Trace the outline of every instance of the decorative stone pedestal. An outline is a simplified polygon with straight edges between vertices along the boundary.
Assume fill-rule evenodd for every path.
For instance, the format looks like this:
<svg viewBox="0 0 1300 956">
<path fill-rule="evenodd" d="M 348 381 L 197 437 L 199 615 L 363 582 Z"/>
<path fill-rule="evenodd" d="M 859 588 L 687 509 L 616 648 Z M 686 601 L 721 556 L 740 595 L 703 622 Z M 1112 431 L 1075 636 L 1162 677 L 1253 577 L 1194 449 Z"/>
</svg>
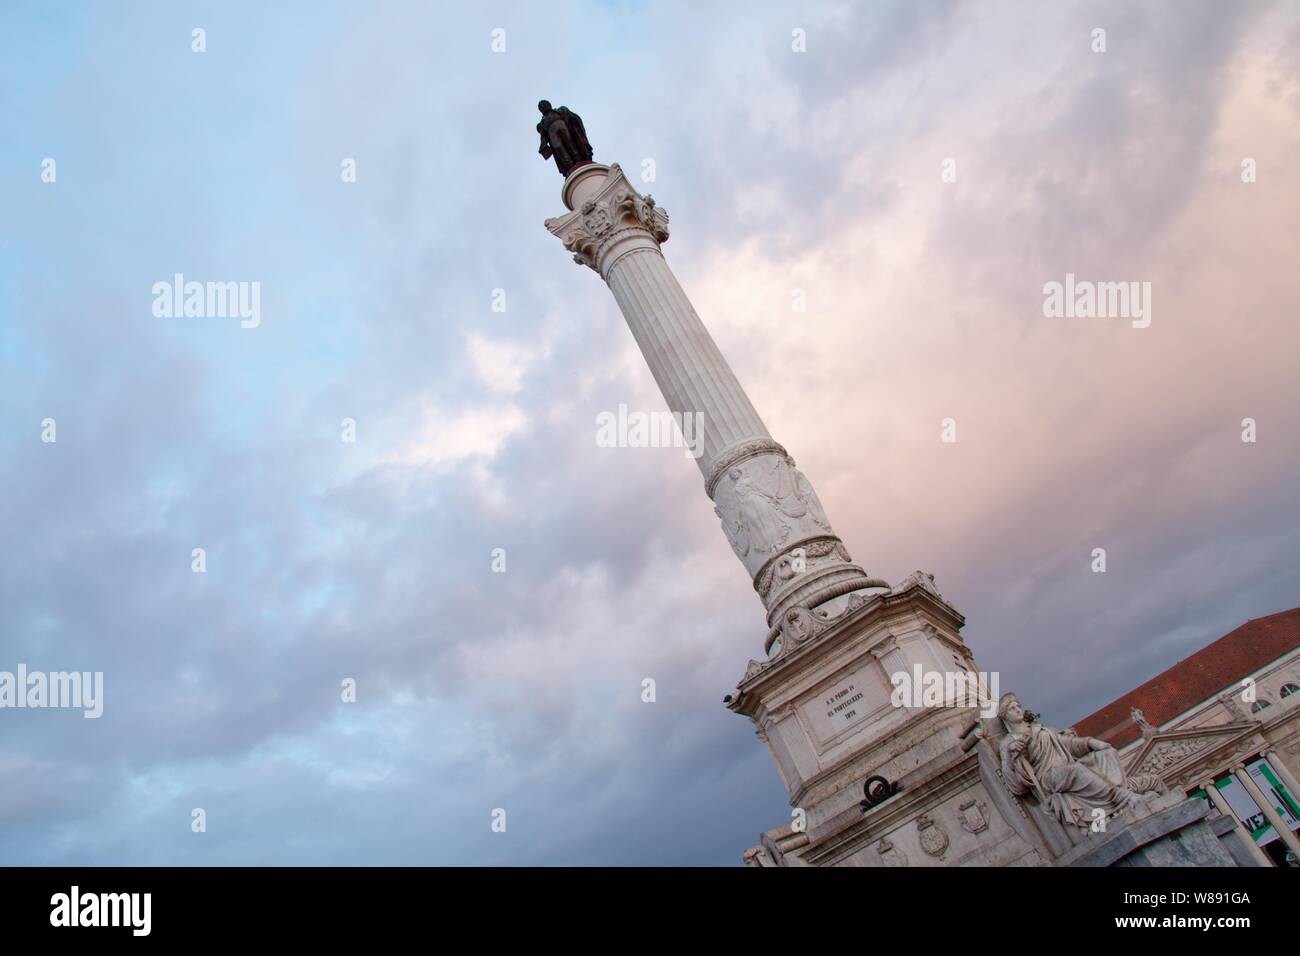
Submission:
<svg viewBox="0 0 1300 956">
<path fill-rule="evenodd" d="M 903 673 L 975 675 L 975 663 L 959 632 L 965 619 L 942 598 L 930 576 L 918 571 L 888 593 L 848 598 L 819 609 L 795 608 L 780 628 L 768 661 L 752 661 L 727 707 L 752 719 L 772 754 L 794 806 L 807 823 L 801 834 L 786 825 L 764 834 L 763 843 L 745 855 L 751 865 L 886 866 L 1035 865 L 1045 862 L 1002 816 L 981 779 L 978 755 L 963 746 L 980 712 L 971 706 L 895 706 L 892 674 Z M 863 782 L 878 776 L 899 791 L 863 812 Z"/>
<path fill-rule="evenodd" d="M 1154 805 L 1150 810 L 1103 834 L 1094 834 L 1055 861 L 1056 865 L 1089 867 L 1112 866 L 1141 867 L 1224 867 L 1261 865 L 1241 841 L 1240 832 L 1232 819 L 1222 816 L 1207 801 L 1187 799 L 1180 794 L 1169 794 L 1170 799 Z"/>
</svg>

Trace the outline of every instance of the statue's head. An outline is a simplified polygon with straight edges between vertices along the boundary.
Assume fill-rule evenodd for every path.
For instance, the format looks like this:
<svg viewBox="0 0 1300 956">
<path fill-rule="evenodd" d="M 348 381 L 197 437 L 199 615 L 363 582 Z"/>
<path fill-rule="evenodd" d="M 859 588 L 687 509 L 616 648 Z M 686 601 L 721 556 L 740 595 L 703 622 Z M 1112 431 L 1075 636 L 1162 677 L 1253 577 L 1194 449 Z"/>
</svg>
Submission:
<svg viewBox="0 0 1300 956">
<path fill-rule="evenodd" d="M 1020 721 L 1024 719 L 1024 710 L 1017 696 L 1010 692 L 1000 697 L 997 713 L 999 718 L 1004 720 Z"/>
<path fill-rule="evenodd" d="M 552 110 L 552 104 L 547 100 L 544 99 L 539 102 L 538 107 L 539 111 L 544 115 Z"/>
</svg>

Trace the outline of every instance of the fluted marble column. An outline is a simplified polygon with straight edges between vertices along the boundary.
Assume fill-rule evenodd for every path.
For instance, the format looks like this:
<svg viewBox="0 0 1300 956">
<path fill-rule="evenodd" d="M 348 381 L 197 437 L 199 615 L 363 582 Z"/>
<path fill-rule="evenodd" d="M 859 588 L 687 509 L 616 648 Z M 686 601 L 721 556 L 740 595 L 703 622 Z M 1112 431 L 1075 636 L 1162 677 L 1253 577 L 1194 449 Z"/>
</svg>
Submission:
<svg viewBox="0 0 1300 956">
<path fill-rule="evenodd" d="M 1233 768 L 1234 775 L 1247 791 L 1288 848 L 1300 859 L 1300 840 L 1282 819 L 1275 809 L 1272 801 L 1255 782 L 1244 765 L 1240 764 Z"/>
<path fill-rule="evenodd" d="M 1265 852 L 1256 844 L 1252 834 L 1245 826 L 1218 789 L 1212 777 L 1201 784 L 1210 800 L 1222 815 L 1235 822 L 1237 830 L 1242 836 L 1243 841 L 1248 850 L 1260 865 L 1271 866 L 1272 862 Z"/>
<path fill-rule="evenodd" d="M 1274 750 L 1269 750 L 1263 755 L 1276 775 L 1294 798 L 1300 801 L 1300 783 L 1290 771 L 1281 755 Z"/>
<path fill-rule="evenodd" d="M 545 223 L 579 262 L 595 271 L 607 282 L 671 411 L 695 416 L 702 452 L 697 460 L 726 537 L 751 577 L 773 625 L 797 607 L 812 608 L 851 591 L 884 585 L 855 565 L 829 523 L 814 490 L 782 446 L 774 441 L 666 262 L 659 247 L 668 239 L 668 216 L 650 196 L 639 195 L 618 165 L 589 164 L 574 169 L 565 180 L 562 197 L 570 212 Z"/>
</svg>

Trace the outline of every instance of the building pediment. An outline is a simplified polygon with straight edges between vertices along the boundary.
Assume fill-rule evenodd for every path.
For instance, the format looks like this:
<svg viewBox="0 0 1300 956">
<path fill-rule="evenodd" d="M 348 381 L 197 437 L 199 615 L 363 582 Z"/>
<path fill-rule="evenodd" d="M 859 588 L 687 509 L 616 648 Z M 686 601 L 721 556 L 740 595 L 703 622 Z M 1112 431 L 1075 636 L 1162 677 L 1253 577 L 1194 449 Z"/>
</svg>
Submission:
<svg viewBox="0 0 1300 956">
<path fill-rule="evenodd" d="M 1180 769 L 1227 744 L 1254 733 L 1259 727 L 1256 721 L 1240 721 L 1213 727 L 1200 727 L 1158 732 L 1148 739 L 1123 761 L 1129 776 L 1140 773 L 1154 773 L 1166 778 L 1176 774 Z"/>
</svg>

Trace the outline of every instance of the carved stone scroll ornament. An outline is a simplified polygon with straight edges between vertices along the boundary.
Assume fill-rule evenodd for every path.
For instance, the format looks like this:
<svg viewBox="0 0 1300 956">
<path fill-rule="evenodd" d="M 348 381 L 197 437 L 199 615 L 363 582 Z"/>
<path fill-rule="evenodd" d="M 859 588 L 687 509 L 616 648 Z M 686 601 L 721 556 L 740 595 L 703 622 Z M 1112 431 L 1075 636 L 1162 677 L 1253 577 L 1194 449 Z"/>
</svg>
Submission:
<svg viewBox="0 0 1300 956">
<path fill-rule="evenodd" d="M 669 219 L 668 213 L 658 205 L 653 197 L 648 194 L 643 197 L 632 191 L 618 193 L 614 201 L 624 221 L 630 223 L 634 221 L 651 233 L 657 242 L 664 243 L 669 239 L 668 223 Z"/>
</svg>

